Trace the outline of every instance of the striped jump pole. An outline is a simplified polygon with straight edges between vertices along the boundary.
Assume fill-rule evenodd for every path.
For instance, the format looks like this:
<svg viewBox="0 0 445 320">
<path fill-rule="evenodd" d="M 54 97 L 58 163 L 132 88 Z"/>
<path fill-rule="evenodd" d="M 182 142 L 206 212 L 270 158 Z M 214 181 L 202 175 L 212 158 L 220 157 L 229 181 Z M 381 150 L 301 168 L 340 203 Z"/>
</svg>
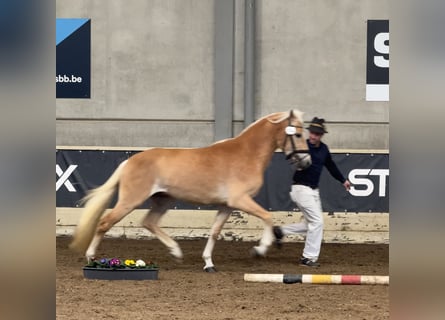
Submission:
<svg viewBox="0 0 445 320">
<path fill-rule="evenodd" d="M 289 284 L 299 283 L 308 284 L 335 284 L 358 285 L 389 285 L 389 276 L 361 275 L 334 275 L 300 274 L 244 274 L 244 281 L 255 282 L 273 282 Z"/>
</svg>

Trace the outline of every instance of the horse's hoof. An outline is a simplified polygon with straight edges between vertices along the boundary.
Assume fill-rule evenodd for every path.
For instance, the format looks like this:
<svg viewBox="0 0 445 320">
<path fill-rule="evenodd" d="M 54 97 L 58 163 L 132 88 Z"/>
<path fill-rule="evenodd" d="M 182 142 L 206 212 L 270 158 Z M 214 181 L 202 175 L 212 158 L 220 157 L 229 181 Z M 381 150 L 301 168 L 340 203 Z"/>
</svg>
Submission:
<svg viewBox="0 0 445 320">
<path fill-rule="evenodd" d="M 255 248 L 251 248 L 249 251 L 251 257 L 252 257 L 256 258 L 261 257 L 257 251 L 256 252 Z"/>
<path fill-rule="evenodd" d="M 176 247 L 171 250 L 170 251 L 171 256 L 176 260 L 178 260 L 182 261 L 183 257 L 183 255 L 182 250 L 178 247 Z"/>
<path fill-rule="evenodd" d="M 257 251 L 256 247 L 252 247 L 254 248 L 251 248 L 249 252 L 250 252 L 250 256 L 254 258 L 260 258 L 265 257 L 265 255 L 260 253 L 260 252 Z"/>
<path fill-rule="evenodd" d="M 204 271 L 208 273 L 215 273 L 217 272 L 216 268 L 212 266 L 213 267 L 208 267 L 204 268 Z"/>
<path fill-rule="evenodd" d="M 181 258 L 171 255 L 171 257 L 175 263 L 182 264 L 183 262 L 183 258 Z"/>
</svg>

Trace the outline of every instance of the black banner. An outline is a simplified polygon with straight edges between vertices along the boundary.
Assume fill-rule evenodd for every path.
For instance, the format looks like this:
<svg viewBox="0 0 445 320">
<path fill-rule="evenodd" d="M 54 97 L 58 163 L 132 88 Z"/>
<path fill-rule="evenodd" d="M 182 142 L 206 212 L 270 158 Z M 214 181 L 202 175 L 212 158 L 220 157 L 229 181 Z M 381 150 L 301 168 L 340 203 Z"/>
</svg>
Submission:
<svg viewBox="0 0 445 320">
<path fill-rule="evenodd" d="M 368 20 L 367 29 L 367 58 L 366 91 L 367 101 L 389 101 L 389 20 Z"/>
<path fill-rule="evenodd" d="M 324 212 L 389 212 L 388 182 L 389 178 L 389 154 L 332 154 L 333 158 L 344 176 L 350 180 L 353 186 L 349 192 L 324 169 L 320 181 L 320 192 Z M 85 150 L 56 150 L 56 201 L 57 207 L 79 207 L 79 200 L 85 195 L 86 191 L 104 183 L 121 162 L 139 151 L 107 151 Z M 296 205 L 291 200 L 289 195 L 292 181 L 292 170 L 282 153 L 275 153 L 271 162 L 264 175 L 264 184 L 255 199 L 261 205 L 266 209 L 272 211 L 292 211 L 297 209 Z M 180 209 L 213 209 L 213 206 L 199 206 L 178 201 L 173 208 Z M 149 208 L 150 204 L 148 200 L 140 207 Z"/>
</svg>

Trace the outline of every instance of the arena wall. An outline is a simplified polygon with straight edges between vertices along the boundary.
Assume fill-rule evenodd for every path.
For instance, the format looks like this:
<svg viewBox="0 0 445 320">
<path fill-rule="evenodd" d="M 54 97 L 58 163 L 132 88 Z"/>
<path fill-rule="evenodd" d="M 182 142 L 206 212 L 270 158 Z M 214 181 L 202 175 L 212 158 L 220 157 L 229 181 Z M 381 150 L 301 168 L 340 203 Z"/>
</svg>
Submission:
<svg viewBox="0 0 445 320">
<path fill-rule="evenodd" d="M 65 146 L 182 147 L 204 146 L 215 141 L 215 84 L 218 80 L 215 44 L 218 35 L 215 23 L 216 17 L 221 14 L 213 1 L 190 0 L 80 1 L 57 0 L 57 18 L 87 17 L 91 19 L 92 76 L 91 99 L 58 99 L 56 112 L 57 122 L 56 144 Z M 366 70 L 366 28 L 368 19 L 389 19 L 389 0 L 337 1 L 313 0 L 297 0 L 263 1 L 257 0 L 255 12 L 255 118 L 274 112 L 297 108 L 306 112 L 305 120 L 309 121 L 314 116 L 324 117 L 328 121 L 329 133 L 325 138 L 332 148 L 345 149 L 388 149 L 388 136 L 389 118 L 388 102 L 370 102 L 365 100 Z M 234 25 L 233 48 L 233 62 L 232 133 L 237 134 L 244 127 L 244 78 L 245 10 L 244 1 L 234 1 L 233 19 Z"/>
<path fill-rule="evenodd" d="M 334 243 L 389 243 L 389 224 L 388 213 L 335 213 L 331 215 L 324 213 L 325 228 L 323 241 Z M 163 217 L 160 226 L 175 239 L 190 239 L 208 237 L 216 212 L 209 210 L 172 210 Z M 259 241 L 263 228 L 262 220 L 238 211 L 233 213 L 225 225 L 220 235 L 220 239 L 231 241 Z M 113 227 L 105 236 L 110 237 L 122 237 L 140 239 L 154 239 L 153 235 L 140 225 L 147 210 L 136 210 Z M 81 208 L 56 208 L 56 236 L 72 236 L 81 213 Z M 279 225 L 298 222 L 302 213 L 292 212 L 272 212 L 274 224 Z M 288 237 L 283 241 L 292 242 L 303 241 L 303 237 L 297 235 Z"/>
</svg>

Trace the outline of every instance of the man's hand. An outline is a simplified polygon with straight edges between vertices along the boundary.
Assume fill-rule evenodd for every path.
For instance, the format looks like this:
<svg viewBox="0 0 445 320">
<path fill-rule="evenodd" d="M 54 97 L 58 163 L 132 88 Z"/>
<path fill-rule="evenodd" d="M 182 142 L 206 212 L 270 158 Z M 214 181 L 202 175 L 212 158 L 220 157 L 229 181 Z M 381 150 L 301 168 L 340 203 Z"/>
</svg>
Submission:
<svg viewBox="0 0 445 320">
<path fill-rule="evenodd" d="M 349 191 L 351 186 L 351 184 L 349 180 L 346 180 L 343 184 L 343 185 L 347 191 Z"/>
</svg>

